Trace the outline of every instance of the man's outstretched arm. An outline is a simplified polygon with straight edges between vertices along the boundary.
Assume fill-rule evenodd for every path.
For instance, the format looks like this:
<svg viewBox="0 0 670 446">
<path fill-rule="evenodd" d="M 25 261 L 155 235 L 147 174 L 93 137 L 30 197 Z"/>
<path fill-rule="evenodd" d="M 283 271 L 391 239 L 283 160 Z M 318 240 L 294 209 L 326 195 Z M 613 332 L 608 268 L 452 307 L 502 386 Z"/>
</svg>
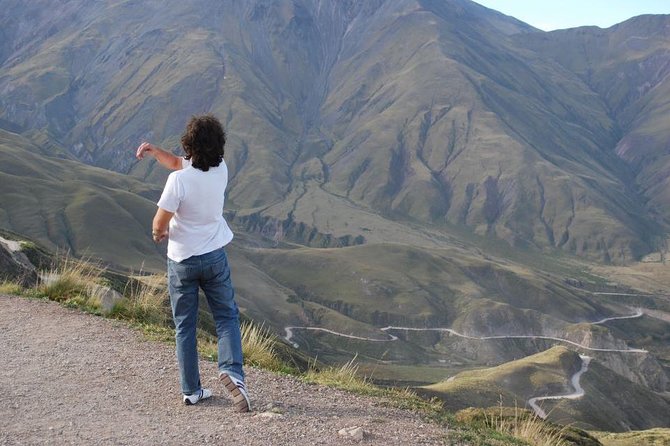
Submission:
<svg viewBox="0 0 670 446">
<path fill-rule="evenodd" d="M 145 156 L 150 155 L 154 157 L 161 165 L 170 170 L 178 170 L 182 169 L 182 158 L 160 148 L 147 142 L 144 142 L 137 148 L 136 155 L 137 159 L 143 159 Z"/>
</svg>

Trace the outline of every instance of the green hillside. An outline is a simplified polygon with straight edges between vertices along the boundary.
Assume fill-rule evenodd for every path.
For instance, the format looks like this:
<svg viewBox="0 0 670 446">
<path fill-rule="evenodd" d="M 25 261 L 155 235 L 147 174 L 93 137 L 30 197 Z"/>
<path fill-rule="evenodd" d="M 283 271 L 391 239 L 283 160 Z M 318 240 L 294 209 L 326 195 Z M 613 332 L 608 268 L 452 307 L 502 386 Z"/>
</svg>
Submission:
<svg viewBox="0 0 670 446">
<path fill-rule="evenodd" d="M 161 248 L 156 247 L 149 236 L 151 220 L 155 211 L 155 202 L 160 192 L 157 188 L 140 182 L 129 177 L 62 158 L 56 158 L 44 153 L 44 149 L 19 135 L 0 130 L 0 227 L 25 235 L 54 250 L 69 251 L 72 255 L 99 258 L 125 268 L 163 268 Z"/>
<path fill-rule="evenodd" d="M 534 35 L 517 39 L 518 43 L 555 60 L 583 80 L 595 94 L 602 98 L 621 135 L 613 151 L 626 162 L 637 186 L 645 196 L 646 213 L 662 215 L 667 218 L 670 199 L 668 192 L 668 175 L 670 163 L 666 148 L 670 132 L 667 123 L 667 114 L 670 109 L 670 87 L 664 80 L 670 72 L 667 64 L 670 44 L 667 38 L 668 15 L 647 15 L 634 18 L 605 30 L 591 27 L 557 31 L 544 36 Z"/>
<path fill-rule="evenodd" d="M 670 445 L 670 429 L 649 429 L 651 430 L 627 432 L 625 433 L 594 432 L 597 438 L 601 441 L 604 446 L 627 446 L 633 444 L 637 446 L 666 446 Z"/>
<path fill-rule="evenodd" d="M 554 347 L 545 351 L 491 368 L 462 372 L 444 381 L 423 388 L 430 394 L 438 396 L 445 401 L 445 405 L 455 411 L 469 407 L 484 407 L 495 406 L 502 396 L 505 405 L 525 407 L 529 398 L 546 394 L 571 393 L 570 376 L 578 370 L 581 363 L 578 354 L 564 347 Z"/>
<path fill-rule="evenodd" d="M 474 300 L 485 299 L 499 302 L 509 307 L 531 309 L 564 320 L 589 320 L 599 313 L 607 311 L 604 307 L 590 303 L 576 291 L 571 290 L 559 282 L 539 276 L 531 270 L 519 265 L 488 260 L 458 249 L 423 249 L 405 245 L 373 244 L 361 246 L 335 249 L 276 249 L 256 250 L 250 253 L 250 258 L 259 264 L 260 268 L 280 283 L 294 290 L 303 290 L 298 297 L 304 300 L 322 303 L 345 314 L 375 325 L 403 324 L 433 326 L 454 323 Z M 381 308 L 386 310 L 382 313 L 374 313 Z M 545 292 L 551 288 L 551 295 Z"/>
<path fill-rule="evenodd" d="M 570 377 L 581 368 L 581 361 L 575 352 L 563 347 L 554 347 L 549 350 L 495 367 L 462 372 L 446 380 L 423 388 L 427 394 L 437 396 L 443 400 L 446 407 L 457 410 L 468 407 L 488 407 L 497 405 L 501 397 L 505 405 L 525 407 L 529 398 L 539 396 L 568 394 L 574 391 L 570 383 Z M 667 410 L 668 402 L 666 398 L 626 379 L 604 367 L 595 358 L 580 379 L 586 395 L 577 399 L 544 400 L 538 403 L 548 415 L 548 419 L 559 424 L 567 424 L 584 429 L 595 429 L 615 431 L 636 430 L 668 425 L 670 414 Z"/>
</svg>

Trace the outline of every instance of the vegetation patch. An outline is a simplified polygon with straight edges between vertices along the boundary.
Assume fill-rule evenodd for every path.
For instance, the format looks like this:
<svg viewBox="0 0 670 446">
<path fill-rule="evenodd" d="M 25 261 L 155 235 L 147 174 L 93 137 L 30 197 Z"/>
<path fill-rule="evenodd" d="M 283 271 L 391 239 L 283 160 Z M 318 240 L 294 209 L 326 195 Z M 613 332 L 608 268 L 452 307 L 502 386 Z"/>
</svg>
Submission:
<svg viewBox="0 0 670 446">
<path fill-rule="evenodd" d="M 604 446 L 626 446 L 630 445 L 643 446 L 670 446 L 670 429 L 664 428 L 659 428 L 641 431 L 634 431 L 621 433 L 601 432 L 594 432 L 594 434 L 601 442 Z"/>
<path fill-rule="evenodd" d="M 567 446 L 571 445 L 590 446 L 597 446 L 601 443 L 585 431 L 564 426 L 560 426 L 546 422 L 533 413 L 523 409 L 499 406 L 484 409 L 470 408 L 457 412 L 455 418 L 460 423 L 468 425 L 476 429 L 492 430 L 502 435 L 507 435 L 524 442 L 516 444 L 530 444 L 536 446 Z"/>
</svg>

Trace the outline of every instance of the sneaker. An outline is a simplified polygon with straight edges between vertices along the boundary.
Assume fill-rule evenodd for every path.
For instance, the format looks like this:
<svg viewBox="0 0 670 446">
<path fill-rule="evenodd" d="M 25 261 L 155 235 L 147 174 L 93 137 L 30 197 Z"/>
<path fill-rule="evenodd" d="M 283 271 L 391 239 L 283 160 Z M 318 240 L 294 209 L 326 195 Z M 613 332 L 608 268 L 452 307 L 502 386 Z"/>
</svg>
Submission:
<svg viewBox="0 0 670 446">
<path fill-rule="evenodd" d="M 214 394 L 211 390 L 202 388 L 200 391 L 190 395 L 183 395 L 183 400 L 186 405 L 193 405 L 204 399 L 210 398 Z"/>
<path fill-rule="evenodd" d="M 239 412 L 247 412 L 251 411 L 251 406 L 247 391 L 244 382 L 224 372 L 218 376 L 226 388 L 230 393 L 232 397 L 235 409 Z"/>
</svg>

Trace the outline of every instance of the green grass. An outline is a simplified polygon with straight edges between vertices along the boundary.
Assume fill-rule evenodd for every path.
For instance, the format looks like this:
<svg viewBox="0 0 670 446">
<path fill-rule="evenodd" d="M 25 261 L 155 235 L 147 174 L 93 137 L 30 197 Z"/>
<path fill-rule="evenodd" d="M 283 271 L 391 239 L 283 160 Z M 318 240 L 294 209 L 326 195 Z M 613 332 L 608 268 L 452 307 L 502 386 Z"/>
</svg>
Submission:
<svg viewBox="0 0 670 446">
<path fill-rule="evenodd" d="M 670 429 L 664 428 L 651 429 L 640 431 L 634 431 L 621 433 L 601 432 L 592 433 L 601 441 L 604 446 L 627 446 L 631 445 L 640 446 L 670 446 Z"/>
<path fill-rule="evenodd" d="M 15 295 L 23 295 L 25 288 L 20 283 L 13 281 L 7 280 L 0 282 L 0 294 Z"/>
<path fill-rule="evenodd" d="M 424 387 L 428 393 L 438 396 L 445 401 L 446 406 L 456 410 L 471 406 L 476 407 L 488 407 L 494 405 L 503 396 L 506 404 L 511 405 L 517 403 L 525 404 L 525 401 L 531 397 L 546 394 L 568 393 L 570 389 L 569 381 L 572 374 L 579 369 L 581 363 L 577 354 L 564 347 L 557 346 L 545 351 L 519 360 L 506 363 L 496 367 L 462 372 L 446 381 Z"/>
</svg>

